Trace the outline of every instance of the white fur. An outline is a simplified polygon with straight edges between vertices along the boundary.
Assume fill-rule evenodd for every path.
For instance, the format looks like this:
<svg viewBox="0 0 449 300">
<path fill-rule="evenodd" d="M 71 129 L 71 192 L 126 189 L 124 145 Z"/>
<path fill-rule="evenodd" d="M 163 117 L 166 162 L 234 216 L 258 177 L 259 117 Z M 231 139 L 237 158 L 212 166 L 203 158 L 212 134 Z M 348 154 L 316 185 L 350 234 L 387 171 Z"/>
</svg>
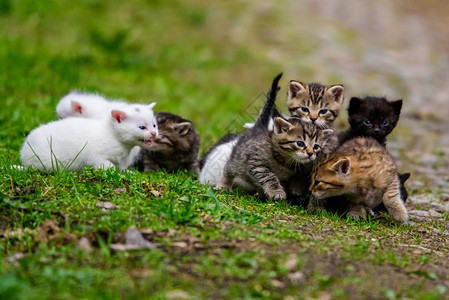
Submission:
<svg viewBox="0 0 449 300">
<path fill-rule="evenodd" d="M 127 167 L 131 149 L 135 146 L 142 146 L 149 147 L 152 143 L 152 138 L 158 134 L 157 124 L 152 109 L 156 103 L 148 105 L 134 104 L 128 105 L 121 110 L 115 110 L 106 118 L 95 119 L 79 118 L 69 118 L 42 125 L 29 133 L 22 147 L 21 154 L 22 164 L 26 167 L 33 167 L 41 171 L 52 172 L 59 168 L 66 168 L 71 171 L 79 170 L 87 166 L 98 168 L 106 168 L 114 166 L 123 169 Z M 146 126 L 143 130 L 138 126 Z"/>
<path fill-rule="evenodd" d="M 70 117 L 96 118 L 109 117 L 112 110 L 115 109 L 121 109 L 128 105 L 127 103 L 120 101 L 110 101 L 98 94 L 86 93 L 78 92 L 74 91 L 69 93 L 61 99 L 56 108 L 56 111 L 59 119 L 64 119 Z"/>
<path fill-rule="evenodd" d="M 208 184 L 212 186 L 217 186 L 223 174 L 225 166 L 229 159 L 233 149 L 239 138 L 237 138 L 226 143 L 220 145 L 215 148 L 208 156 L 201 171 L 199 176 L 199 180 L 201 184 Z"/>
<path fill-rule="evenodd" d="M 269 131 L 272 131 L 274 128 L 274 123 L 273 118 L 270 118 L 269 122 L 268 127 L 267 127 Z M 242 126 L 246 129 L 250 129 L 254 127 L 255 123 L 246 123 Z"/>
</svg>

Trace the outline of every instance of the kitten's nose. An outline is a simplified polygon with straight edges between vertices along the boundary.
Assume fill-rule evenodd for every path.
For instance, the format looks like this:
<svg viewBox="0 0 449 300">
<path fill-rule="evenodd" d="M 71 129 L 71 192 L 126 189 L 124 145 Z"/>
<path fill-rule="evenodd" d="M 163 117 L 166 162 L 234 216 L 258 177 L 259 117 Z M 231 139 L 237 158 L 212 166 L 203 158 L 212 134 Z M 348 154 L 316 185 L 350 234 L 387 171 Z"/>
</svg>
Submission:
<svg viewBox="0 0 449 300">
<path fill-rule="evenodd" d="M 313 152 L 307 152 L 307 154 L 309 157 L 310 158 L 313 154 Z"/>
<path fill-rule="evenodd" d="M 314 117 L 311 117 L 310 119 L 312 122 L 313 123 L 318 119 Z"/>
<path fill-rule="evenodd" d="M 374 130 L 376 133 L 380 131 L 380 128 L 379 127 L 375 127 Z"/>
<path fill-rule="evenodd" d="M 151 132 L 151 136 L 154 137 L 157 135 L 156 132 Z"/>
</svg>

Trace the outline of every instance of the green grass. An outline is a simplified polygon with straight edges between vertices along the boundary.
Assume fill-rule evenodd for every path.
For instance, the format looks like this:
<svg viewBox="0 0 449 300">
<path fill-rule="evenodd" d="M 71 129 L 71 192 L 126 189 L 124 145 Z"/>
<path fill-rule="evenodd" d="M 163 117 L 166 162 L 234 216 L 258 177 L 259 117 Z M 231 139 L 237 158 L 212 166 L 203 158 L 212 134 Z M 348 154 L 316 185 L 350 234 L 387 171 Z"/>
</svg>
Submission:
<svg viewBox="0 0 449 300">
<path fill-rule="evenodd" d="M 332 214 L 317 215 L 307 212 L 297 203 L 270 203 L 236 192 L 214 191 L 198 182 L 193 174 L 180 172 L 176 174 L 127 172 L 87 169 L 76 173 L 61 171 L 49 176 L 32 170 L 17 170 L 9 166 L 20 164 L 19 153 L 25 134 L 40 124 L 56 119 L 55 106 L 61 97 L 73 89 L 99 92 L 109 97 L 138 102 L 157 101 L 156 111 L 169 111 L 193 120 L 203 139 L 203 150 L 226 131 L 227 125 L 238 129 L 262 103 L 260 92 L 267 90 L 272 78 L 284 67 L 257 52 L 260 42 L 236 43 L 227 38 L 226 25 L 241 15 L 238 8 L 225 5 L 204 4 L 200 1 L 76 1 L 2 1 L 0 5 L 0 231 L 0 299 L 108 299 L 263 298 L 294 299 L 329 295 L 333 298 L 389 298 L 441 299 L 448 296 L 448 246 L 443 237 L 448 221 L 429 221 L 406 226 L 396 226 L 387 214 L 362 222 L 347 220 Z M 111 244 L 124 242 L 124 234 L 130 226 L 146 232 L 145 237 L 158 247 L 152 250 L 112 251 Z M 54 221 L 61 231 L 49 241 L 44 242 L 38 232 L 46 219 Z M 88 239 L 92 247 L 89 253 L 77 245 L 82 238 Z M 303 76 L 314 67 L 303 61 L 298 73 Z M 282 19 L 268 18 L 271 25 L 282 23 Z M 105 209 L 98 205 L 112 202 L 113 208 Z M 301 46 L 306 54 L 310 46 L 305 42 Z M 152 191 L 160 191 L 161 197 L 155 196 Z"/>
</svg>

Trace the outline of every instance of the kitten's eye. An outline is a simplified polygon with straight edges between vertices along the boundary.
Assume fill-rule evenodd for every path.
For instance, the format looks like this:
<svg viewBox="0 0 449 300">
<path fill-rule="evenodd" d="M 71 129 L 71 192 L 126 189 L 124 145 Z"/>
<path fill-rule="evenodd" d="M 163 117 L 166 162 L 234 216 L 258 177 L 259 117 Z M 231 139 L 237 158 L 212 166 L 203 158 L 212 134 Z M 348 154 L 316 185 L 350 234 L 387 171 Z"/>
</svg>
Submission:
<svg viewBox="0 0 449 300">
<path fill-rule="evenodd" d="M 315 144 L 313 147 L 314 150 L 317 150 L 321 147 L 317 144 Z"/>
<path fill-rule="evenodd" d="M 315 180 L 314 181 L 314 186 L 317 186 L 320 182 L 321 181 Z"/>
<path fill-rule="evenodd" d="M 139 129 L 144 130 L 148 129 L 147 128 L 146 126 L 139 126 Z"/>
<path fill-rule="evenodd" d="M 365 120 L 363 123 L 365 126 L 369 127 L 373 124 L 368 120 Z"/>
<path fill-rule="evenodd" d="M 156 128 L 156 126 L 157 125 L 153 124 L 153 128 Z"/>
<path fill-rule="evenodd" d="M 327 113 L 328 111 L 328 109 L 321 109 L 319 112 L 319 114 L 323 115 Z"/>
<path fill-rule="evenodd" d="M 388 126 L 389 124 L 389 122 L 387 121 L 383 121 L 381 125 L 384 127 Z"/>
<path fill-rule="evenodd" d="M 305 113 L 309 113 L 309 109 L 305 107 L 301 107 L 300 110 Z"/>
<path fill-rule="evenodd" d="M 305 145 L 305 143 L 301 141 L 299 141 L 296 143 L 298 147 L 303 148 Z"/>
</svg>

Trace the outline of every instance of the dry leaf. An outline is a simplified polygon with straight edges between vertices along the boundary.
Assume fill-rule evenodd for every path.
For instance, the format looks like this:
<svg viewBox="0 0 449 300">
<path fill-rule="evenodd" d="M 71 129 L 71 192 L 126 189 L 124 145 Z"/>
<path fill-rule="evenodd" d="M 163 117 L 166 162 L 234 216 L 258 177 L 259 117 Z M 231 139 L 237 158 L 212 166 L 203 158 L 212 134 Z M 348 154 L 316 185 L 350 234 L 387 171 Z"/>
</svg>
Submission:
<svg viewBox="0 0 449 300">
<path fill-rule="evenodd" d="M 129 250 L 148 249 L 152 249 L 156 248 L 156 245 L 150 242 L 143 237 L 140 231 L 139 232 L 136 228 L 131 227 L 127 231 L 125 235 L 125 244 L 117 243 L 111 244 L 111 249 L 115 251 L 125 251 Z"/>
<path fill-rule="evenodd" d="M 185 248 L 189 245 L 185 242 L 175 242 L 171 245 L 174 247 L 181 248 Z"/>
<path fill-rule="evenodd" d="M 18 265 L 18 261 L 26 256 L 24 253 L 19 253 L 21 252 L 14 254 L 8 257 L 7 258 L 7 262 L 10 263 L 14 265 Z"/>
<path fill-rule="evenodd" d="M 115 203 L 107 202 L 97 202 L 96 205 L 96 207 L 106 209 L 110 209 L 114 208 L 119 209 L 120 207 L 120 206 L 113 204 Z"/>
<path fill-rule="evenodd" d="M 285 265 L 288 271 L 293 272 L 291 271 L 296 271 L 298 266 L 298 261 L 297 256 L 296 254 L 292 254 L 288 256 L 287 260 Z"/>
<path fill-rule="evenodd" d="M 305 281 L 305 276 L 302 272 L 298 271 L 293 273 L 288 274 L 288 278 L 293 285 L 300 285 L 304 283 Z"/>
<path fill-rule="evenodd" d="M 86 237 L 82 237 L 77 243 L 77 247 L 87 253 L 88 253 L 91 251 L 92 245 L 91 247 L 91 242 Z"/>
<path fill-rule="evenodd" d="M 150 193 L 156 197 L 161 197 L 161 193 L 160 192 L 155 190 L 151 190 Z"/>
<path fill-rule="evenodd" d="M 173 290 L 168 292 L 167 292 L 165 296 L 168 299 L 177 299 L 181 300 L 186 299 L 191 299 L 191 297 L 186 291 L 180 290 Z"/>
<path fill-rule="evenodd" d="M 54 221 L 47 219 L 45 219 L 43 224 L 41 226 L 38 231 L 37 238 L 38 241 L 46 243 L 52 240 L 58 236 L 60 232 L 60 229 Z"/>
<path fill-rule="evenodd" d="M 126 188 L 118 188 L 113 191 L 117 193 L 117 194 L 122 193 L 124 193 L 128 191 Z"/>
<path fill-rule="evenodd" d="M 272 283 L 273 287 L 278 288 L 283 288 L 285 287 L 285 283 L 282 282 L 278 280 L 274 279 L 273 281 L 272 279 Z"/>
</svg>

